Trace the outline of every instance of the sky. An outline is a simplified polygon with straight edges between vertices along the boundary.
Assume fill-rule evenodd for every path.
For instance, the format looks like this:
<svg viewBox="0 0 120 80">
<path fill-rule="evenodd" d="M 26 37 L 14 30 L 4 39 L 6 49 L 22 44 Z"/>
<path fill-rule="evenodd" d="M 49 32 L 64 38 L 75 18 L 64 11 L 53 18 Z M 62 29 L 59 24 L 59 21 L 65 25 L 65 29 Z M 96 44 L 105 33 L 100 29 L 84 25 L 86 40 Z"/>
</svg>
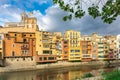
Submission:
<svg viewBox="0 0 120 80">
<path fill-rule="evenodd" d="M 72 20 L 68 21 L 64 21 L 63 22 L 62 17 L 66 15 L 67 13 L 60 9 L 58 5 L 53 4 L 52 0 L 0 0 L 0 25 L 4 26 L 4 23 L 7 22 L 19 22 L 21 19 L 20 15 L 22 12 L 26 12 L 28 15 L 31 12 L 33 12 L 33 16 L 37 17 L 37 22 L 39 26 L 39 29 L 42 30 L 53 32 L 60 32 L 64 33 L 67 30 L 75 30 L 80 31 L 82 35 L 90 35 L 94 32 L 96 32 L 101 35 L 115 35 L 120 34 L 120 17 L 117 17 L 117 20 L 112 23 L 113 24 L 109 24 L 103 23 L 103 22 L 100 17 L 94 19 L 90 16 L 87 14 L 83 17 L 80 19 L 73 18 Z"/>
</svg>

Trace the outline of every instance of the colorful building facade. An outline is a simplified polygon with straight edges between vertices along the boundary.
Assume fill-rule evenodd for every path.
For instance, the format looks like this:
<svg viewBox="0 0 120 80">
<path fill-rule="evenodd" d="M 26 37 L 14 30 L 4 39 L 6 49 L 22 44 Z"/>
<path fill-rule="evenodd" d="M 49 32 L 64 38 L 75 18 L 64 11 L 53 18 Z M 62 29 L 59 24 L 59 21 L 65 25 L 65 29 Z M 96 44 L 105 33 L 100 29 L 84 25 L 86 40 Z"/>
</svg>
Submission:
<svg viewBox="0 0 120 80">
<path fill-rule="evenodd" d="M 56 62 L 57 60 L 57 54 L 53 52 L 53 50 L 55 47 L 55 46 L 51 44 L 53 44 L 52 37 L 52 33 L 45 31 L 36 31 L 36 54 L 37 54 L 36 58 L 36 62 L 39 63 L 43 63 Z"/>
<path fill-rule="evenodd" d="M 55 32 L 52 34 L 52 38 L 53 44 L 52 45 L 56 47 L 52 49 L 52 52 L 56 54 L 57 54 L 57 59 L 58 61 L 62 61 L 62 33 L 60 32 Z"/>
<path fill-rule="evenodd" d="M 3 49 L 5 50 L 4 54 L 5 52 L 4 56 L 5 60 L 5 64 L 8 65 L 16 63 L 19 64 L 19 62 L 23 62 L 29 65 L 35 65 L 35 60 L 36 52 L 35 54 L 36 46 L 35 33 L 30 33 L 26 32 L 22 33 L 24 32 L 20 33 L 22 32 L 8 32 L 8 33 L 4 35 L 5 37 L 4 36 L 4 41 L 5 45 L 4 43 L 5 48 Z"/>
<path fill-rule="evenodd" d="M 82 58 L 80 57 L 82 56 L 81 53 L 82 55 L 80 44 L 80 32 L 78 31 L 71 30 L 67 30 L 64 35 L 64 39 L 67 39 L 68 40 L 69 48 L 68 47 L 69 50 L 68 51 L 69 55 L 68 60 L 71 61 L 81 61 Z"/>
<path fill-rule="evenodd" d="M 81 43 L 82 53 L 82 61 L 87 61 L 85 62 L 90 61 L 92 60 L 92 51 L 91 53 L 92 49 L 92 46 L 91 37 L 86 35 L 84 36 L 81 37 L 80 45 Z"/>
<path fill-rule="evenodd" d="M 91 37 L 91 39 L 93 43 L 93 44 L 97 44 L 98 52 L 98 60 L 104 60 L 104 55 L 105 57 L 104 52 L 104 48 L 103 39 L 104 41 L 103 36 L 99 36 L 97 33 L 93 33 Z"/>
<path fill-rule="evenodd" d="M 62 60 L 64 61 L 68 61 L 69 57 L 69 41 L 67 39 L 63 39 L 62 42 Z"/>
<path fill-rule="evenodd" d="M 108 35 L 110 36 L 105 36 L 106 41 L 107 39 L 108 49 L 108 55 L 107 56 L 108 60 L 112 60 L 116 59 L 117 55 L 117 46 L 115 45 L 117 45 L 116 41 L 117 43 L 116 39 L 117 40 L 116 36 Z"/>
<path fill-rule="evenodd" d="M 81 44 L 82 52 L 82 61 L 84 61 L 88 62 L 92 60 L 92 56 L 91 49 L 92 51 L 91 45 L 91 41 L 81 41 L 80 44 Z"/>
</svg>

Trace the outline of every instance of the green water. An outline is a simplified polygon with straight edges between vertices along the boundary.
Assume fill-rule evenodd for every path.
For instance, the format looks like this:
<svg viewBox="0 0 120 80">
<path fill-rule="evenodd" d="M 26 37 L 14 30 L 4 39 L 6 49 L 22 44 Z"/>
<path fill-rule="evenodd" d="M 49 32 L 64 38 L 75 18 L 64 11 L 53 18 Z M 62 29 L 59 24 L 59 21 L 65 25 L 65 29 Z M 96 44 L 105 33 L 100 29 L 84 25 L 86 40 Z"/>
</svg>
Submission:
<svg viewBox="0 0 120 80">
<path fill-rule="evenodd" d="M 99 76 L 105 72 L 109 72 L 110 73 L 112 71 L 117 69 L 119 67 L 113 67 L 107 68 L 109 67 L 105 68 L 97 67 L 92 68 L 94 67 L 69 67 L 67 68 L 54 69 L 44 70 L 30 71 L 18 72 L 2 73 L 0 73 L 0 80 L 80 80 L 82 77 L 83 76 L 86 74 L 90 73 L 91 74 L 94 76 Z"/>
</svg>

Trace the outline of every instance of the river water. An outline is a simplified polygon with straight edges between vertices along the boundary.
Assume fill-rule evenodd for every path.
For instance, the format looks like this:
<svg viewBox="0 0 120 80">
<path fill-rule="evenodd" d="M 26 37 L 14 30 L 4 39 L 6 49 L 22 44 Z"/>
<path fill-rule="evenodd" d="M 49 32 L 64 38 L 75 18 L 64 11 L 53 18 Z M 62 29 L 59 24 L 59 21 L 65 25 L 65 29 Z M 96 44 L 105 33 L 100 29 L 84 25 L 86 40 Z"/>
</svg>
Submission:
<svg viewBox="0 0 120 80">
<path fill-rule="evenodd" d="M 53 69 L 42 70 L 32 71 L 16 72 L 2 73 L 0 73 L 0 80 L 79 80 L 83 77 L 82 76 L 88 73 L 90 73 L 95 76 L 99 76 L 100 75 L 104 72 L 108 72 L 109 70 L 109 72 L 114 70 L 118 67 L 106 67 L 108 68 L 103 67 L 105 68 L 97 67 L 92 68 L 94 67 L 82 67 L 82 68 L 78 66 L 79 67 L 69 67 L 65 68 Z"/>
</svg>

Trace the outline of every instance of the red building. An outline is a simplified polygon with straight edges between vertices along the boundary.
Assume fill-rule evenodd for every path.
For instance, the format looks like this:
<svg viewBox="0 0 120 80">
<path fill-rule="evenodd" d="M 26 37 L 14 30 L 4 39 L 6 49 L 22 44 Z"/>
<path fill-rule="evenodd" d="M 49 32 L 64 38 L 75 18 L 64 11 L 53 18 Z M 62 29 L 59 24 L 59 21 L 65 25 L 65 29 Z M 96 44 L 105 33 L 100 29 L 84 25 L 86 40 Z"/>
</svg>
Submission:
<svg viewBox="0 0 120 80">
<path fill-rule="evenodd" d="M 63 61 L 67 61 L 68 60 L 69 52 L 69 45 L 68 40 L 63 39 L 62 42 L 62 55 Z"/>
</svg>

